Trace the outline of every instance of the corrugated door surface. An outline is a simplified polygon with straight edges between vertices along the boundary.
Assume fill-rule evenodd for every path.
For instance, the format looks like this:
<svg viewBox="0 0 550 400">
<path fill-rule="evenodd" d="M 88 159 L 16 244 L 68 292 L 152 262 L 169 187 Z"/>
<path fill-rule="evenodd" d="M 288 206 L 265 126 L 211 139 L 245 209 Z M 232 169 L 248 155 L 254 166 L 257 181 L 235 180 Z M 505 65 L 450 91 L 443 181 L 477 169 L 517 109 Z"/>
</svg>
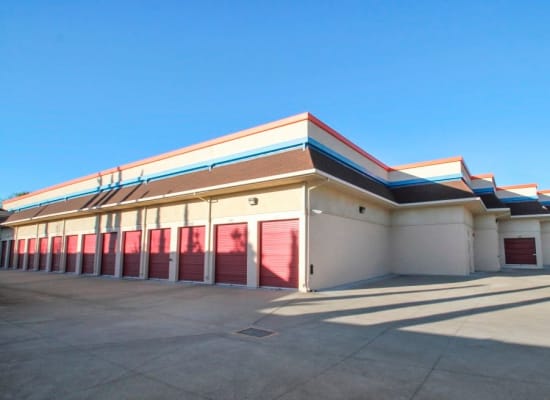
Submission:
<svg viewBox="0 0 550 400">
<path fill-rule="evenodd" d="M 141 253 L 141 231 L 128 231 L 124 233 L 123 256 L 123 276 L 130 277 L 139 277 L 139 273 Z"/>
<path fill-rule="evenodd" d="M 164 229 L 156 229 L 150 230 L 149 245 L 149 270 L 148 274 L 149 278 L 160 279 L 168 279 L 169 275 L 170 249 L 170 239 L 171 233 L 169 227 Z"/>
<path fill-rule="evenodd" d="M 66 247 L 65 251 L 66 253 L 66 272 L 70 272 L 72 273 L 76 272 L 77 253 L 78 237 L 77 235 L 70 235 L 66 237 L 65 245 Z"/>
<path fill-rule="evenodd" d="M 56 236 L 52 238 L 52 266 L 51 270 L 54 271 L 60 271 L 61 264 L 62 244 L 62 237 L 60 236 Z"/>
<path fill-rule="evenodd" d="M 96 251 L 97 241 L 97 234 L 87 234 L 83 235 L 82 250 L 82 274 L 94 274 L 94 267 Z"/>
<path fill-rule="evenodd" d="M 113 276 L 115 273 L 116 251 L 117 232 L 111 232 L 109 233 L 103 233 L 102 251 L 101 268 L 101 275 L 109 275 Z"/>
<path fill-rule="evenodd" d="M 10 263 L 9 267 L 14 268 L 16 268 L 16 252 L 17 250 L 16 245 L 16 241 L 14 240 L 10 240 L 10 253 L 11 257 L 10 259 Z"/>
<path fill-rule="evenodd" d="M 505 260 L 506 264 L 524 264 L 535 265 L 537 264 L 536 253 L 535 238 L 510 238 L 504 239 L 505 253 Z"/>
<path fill-rule="evenodd" d="M 21 239 L 19 240 L 18 241 L 17 248 L 18 258 L 17 263 L 17 267 L 18 269 L 22 269 L 24 265 L 23 266 L 24 258 L 26 241 L 25 239 Z"/>
<path fill-rule="evenodd" d="M 8 251 L 9 247 L 8 246 L 8 241 L 2 241 L 1 244 L 1 258 L 2 256 L 1 263 L 0 263 L 2 267 L 7 267 L 8 263 L 9 256 Z"/>
<path fill-rule="evenodd" d="M 36 253 L 36 238 L 32 238 L 28 240 L 28 245 L 27 252 L 28 256 L 27 269 L 32 271 L 35 267 Z"/>
<path fill-rule="evenodd" d="M 299 224 L 297 219 L 292 220 L 274 221 L 260 222 L 260 285 L 264 286 L 294 288 L 298 288 L 298 278 Z"/>
<path fill-rule="evenodd" d="M 245 285 L 247 281 L 247 223 L 235 224 L 216 225 L 216 232 L 215 263 L 215 281 L 218 283 L 240 284 Z"/>
<path fill-rule="evenodd" d="M 204 281 L 204 263 L 205 253 L 204 249 L 205 237 L 205 226 L 194 226 L 192 227 L 184 227 L 180 228 L 179 243 L 180 243 L 179 254 L 179 280 L 198 281 Z"/>
<path fill-rule="evenodd" d="M 39 270 L 46 270 L 47 268 L 47 260 L 48 242 L 48 238 L 44 237 L 39 239 Z"/>
</svg>

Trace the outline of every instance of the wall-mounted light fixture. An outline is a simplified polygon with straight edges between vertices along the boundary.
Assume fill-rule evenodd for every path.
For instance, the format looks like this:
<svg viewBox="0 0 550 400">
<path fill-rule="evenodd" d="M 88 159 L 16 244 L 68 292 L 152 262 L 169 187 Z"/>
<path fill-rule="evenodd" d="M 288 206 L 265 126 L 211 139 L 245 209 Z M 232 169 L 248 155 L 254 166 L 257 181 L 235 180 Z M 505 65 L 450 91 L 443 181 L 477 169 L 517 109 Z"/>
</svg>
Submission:
<svg viewBox="0 0 550 400">
<path fill-rule="evenodd" d="M 364 214 L 366 210 L 367 209 L 363 206 L 359 206 L 359 208 L 358 209 L 360 214 Z"/>
<path fill-rule="evenodd" d="M 248 200 L 249 205 L 254 206 L 258 204 L 258 198 L 256 197 L 249 197 Z"/>
</svg>

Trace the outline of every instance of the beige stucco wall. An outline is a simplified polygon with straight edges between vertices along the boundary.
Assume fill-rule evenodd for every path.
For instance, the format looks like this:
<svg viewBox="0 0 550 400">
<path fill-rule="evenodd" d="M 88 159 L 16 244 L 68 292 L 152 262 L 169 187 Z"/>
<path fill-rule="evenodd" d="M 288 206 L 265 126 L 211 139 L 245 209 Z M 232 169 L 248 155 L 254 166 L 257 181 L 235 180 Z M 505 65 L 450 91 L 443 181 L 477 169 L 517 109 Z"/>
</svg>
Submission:
<svg viewBox="0 0 550 400">
<path fill-rule="evenodd" d="M 311 289 L 320 289 L 365 279 L 389 273 L 389 256 L 388 252 L 389 234 L 389 212 L 361 198 L 352 196 L 324 186 L 311 190 L 310 196 L 311 202 L 309 222 L 310 239 L 309 262 L 314 268 L 313 275 L 309 275 L 309 285 Z M 363 214 L 359 214 L 359 206 L 366 207 Z"/>
<path fill-rule="evenodd" d="M 475 217 L 474 222 L 475 233 L 474 243 L 475 267 L 476 271 L 496 271 L 500 270 L 498 226 L 495 215 L 480 215 Z"/>
<path fill-rule="evenodd" d="M 64 222 L 65 221 L 62 220 L 58 221 L 52 221 L 47 223 L 47 230 L 49 235 L 54 236 L 63 235 L 64 229 Z"/>
<path fill-rule="evenodd" d="M 541 228 L 541 237 L 542 257 L 542 262 L 544 266 L 550 266 L 550 221 L 548 222 L 541 222 L 540 226 Z"/>
<path fill-rule="evenodd" d="M 505 261 L 504 240 L 506 238 L 521 238 L 534 237 L 535 239 L 537 259 L 537 267 L 543 267 L 543 253 L 541 235 L 541 224 L 537 218 L 530 218 L 526 219 L 522 218 L 520 219 L 512 219 L 499 221 L 499 250 L 501 267 L 506 265 Z M 514 267 L 518 267 L 518 265 L 514 265 Z"/>
<path fill-rule="evenodd" d="M 213 199 L 212 206 L 212 218 L 219 218 L 241 216 L 246 216 L 271 213 L 294 211 L 302 209 L 303 200 L 303 192 L 302 185 L 293 185 L 295 186 L 266 189 L 239 193 L 228 196 L 218 196 Z M 258 198 L 258 203 L 254 206 L 250 205 L 248 199 L 253 197 Z"/>
<path fill-rule="evenodd" d="M 405 274 L 435 274 L 464 275 L 469 274 L 473 266 L 472 223 L 472 218 L 470 213 L 462 207 L 438 207 L 418 209 L 399 210 L 392 213 L 391 243 L 390 251 L 393 272 Z"/>
<path fill-rule="evenodd" d="M 96 227 L 96 223 L 97 219 L 96 216 L 89 216 L 85 217 L 71 219 L 67 219 L 65 223 L 65 232 L 67 235 L 72 234 L 76 234 L 86 232 L 86 233 L 95 231 Z"/>
<path fill-rule="evenodd" d="M 182 203 L 166 205 L 160 205 L 151 207 L 147 207 L 146 222 L 147 226 L 159 226 L 174 223 L 183 226 L 190 225 L 194 221 L 200 220 L 203 221 L 208 218 L 208 202 L 201 200 L 195 200 Z M 135 220 L 139 221 L 139 214 Z"/>
<path fill-rule="evenodd" d="M 18 226 L 15 230 L 17 233 L 17 237 L 18 239 L 31 238 L 36 237 L 37 232 L 37 228 L 36 224 L 29 224 L 31 225 Z"/>
</svg>

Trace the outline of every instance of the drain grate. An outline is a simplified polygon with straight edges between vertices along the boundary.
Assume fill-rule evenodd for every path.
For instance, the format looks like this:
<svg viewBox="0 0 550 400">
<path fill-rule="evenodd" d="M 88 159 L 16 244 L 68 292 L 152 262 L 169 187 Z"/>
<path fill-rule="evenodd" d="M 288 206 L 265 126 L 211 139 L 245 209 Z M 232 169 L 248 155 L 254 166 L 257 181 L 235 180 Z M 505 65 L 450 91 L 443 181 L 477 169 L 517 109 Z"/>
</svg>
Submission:
<svg viewBox="0 0 550 400">
<path fill-rule="evenodd" d="M 275 332 L 267 330 L 256 328 L 250 327 L 237 332 L 237 333 L 249 336 L 260 338 L 266 337 L 274 334 Z"/>
</svg>

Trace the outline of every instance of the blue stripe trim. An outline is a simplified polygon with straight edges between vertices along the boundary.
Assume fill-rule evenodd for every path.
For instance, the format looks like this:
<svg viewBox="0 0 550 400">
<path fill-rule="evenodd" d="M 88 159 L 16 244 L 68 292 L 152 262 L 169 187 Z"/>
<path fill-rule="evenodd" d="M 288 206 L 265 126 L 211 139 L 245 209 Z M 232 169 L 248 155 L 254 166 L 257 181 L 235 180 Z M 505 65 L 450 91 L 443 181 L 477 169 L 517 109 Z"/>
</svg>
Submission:
<svg viewBox="0 0 550 400">
<path fill-rule="evenodd" d="M 198 171 L 211 169 L 216 166 L 228 165 L 242 161 L 256 158 L 275 153 L 282 152 L 297 148 L 303 148 L 307 143 L 300 139 L 263 147 L 255 150 L 240 153 L 230 156 L 221 157 L 201 163 L 191 164 L 183 168 L 179 168 L 165 171 L 159 173 L 110 184 L 103 185 L 92 189 L 84 190 L 64 196 L 60 196 L 42 201 L 29 204 L 23 207 L 10 209 L 7 211 L 21 211 L 40 206 L 94 194 L 98 194 L 109 190 L 132 186 L 143 183 Z"/>
<path fill-rule="evenodd" d="M 550 206 L 550 201 L 539 201 L 542 205 L 549 206 Z"/>
<path fill-rule="evenodd" d="M 501 202 L 506 203 L 514 203 L 523 202 L 534 201 L 538 201 L 538 197 L 530 196 L 522 196 L 520 197 L 500 198 L 499 199 Z"/>
<path fill-rule="evenodd" d="M 331 149 L 325 145 L 319 142 L 312 138 L 308 138 L 308 146 L 330 157 L 352 169 L 384 185 L 388 185 L 388 181 L 372 174 L 364 167 L 360 165 L 340 154 Z"/>
<path fill-rule="evenodd" d="M 396 188 L 401 187 L 412 186 L 421 184 L 434 183 L 438 183 L 452 181 L 461 179 L 464 177 L 460 172 L 456 174 L 452 174 L 444 175 L 428 178 L 419 178 L 407 180 L 392 182 L 387 185 L 391 188 Z"/>
<path fill-rule="evenodd" d="M 476 194 L 490 194 L 495 193 L 495 192 L 494 188 L 490 187 L 488 188 L 479 188 L 473 189 L 473 192 Z"/>
<path fill-rule="evenodd" d="M 218 158 L 203 162 L 188 165 L 182 168 L 177 168 L 146 176 L 110 184 L 102 185 L 95 188 L 72 193 L 66 196 L 61 196 L 43 201 L 30 204 L 23 207 L 7 210 L 11 211 L 19 211 L 93 194 L 98 194 L 110 190 L 137 185 L 144 182 L 148 182 L 184 174 L 211 169 L 217 166 L 228 165 L 247 160 L 258 158 L 266 155 L 283 152 L 294 149 L 310 147 L 324 154 L 338 162 L 373 180 L 390 188 L 394 188 L 431 183 L 438 183 L 461 179 L 464 177 L 460 173 L 426 178 L 419 178 L 390 182 L 371 173 L 364 167 L 312 138 L 297 139 L 259 148 L 252 150 Z"/>
<path fill-rule="evenodd" d="M 358 172 L 390 188 L 393 188 L 409 186 L 421 184 L 446 182 L 464 178 L 461 173 L 437 176 L 428 178 L 418 178 L 392 182 L 386 180 L 376 176 L 371 173 L 365 168 L 360 165 L 336 152 L 324 145 L 314 139 L 310 138 L 308 142 L 310 147 L 315 149 Z"/>
</svg>

